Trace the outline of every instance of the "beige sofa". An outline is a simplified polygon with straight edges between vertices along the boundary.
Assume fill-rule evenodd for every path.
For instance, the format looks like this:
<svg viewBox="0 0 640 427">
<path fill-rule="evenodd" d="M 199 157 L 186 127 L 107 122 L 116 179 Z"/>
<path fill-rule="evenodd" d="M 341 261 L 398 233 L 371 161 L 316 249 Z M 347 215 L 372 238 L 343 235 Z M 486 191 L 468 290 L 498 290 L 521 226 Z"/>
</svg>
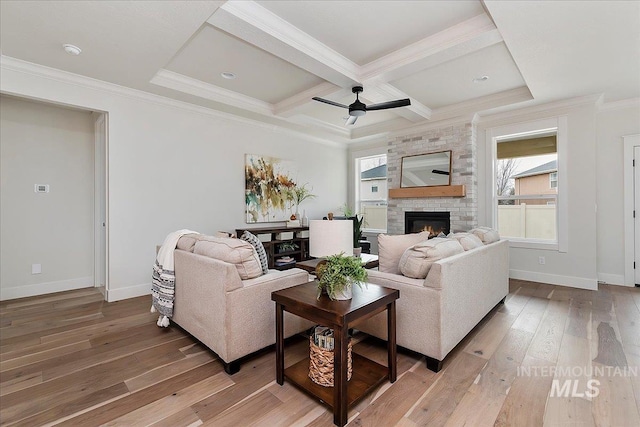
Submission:
<svg viewBox="0 0 640 427">
<path fill-rule="evenodd" d="M 397 344 L 426 356 L 428 369 L 438 372 L 441 368 L 443 359 L 498 303 L 503 302 L 508 293 L 509 265 L 508 241 L 500 240 L 434 262 L 425 279 L 417 279 L 406 277 L 397 272 L 370 271 L 368 282 L 400 290 L 400 297 L 397 303 Z M 386 316 L 382 313 L 359 325 L 357 329 L 386 340 Z M 381 251 L 380 256 L 381 269 L 393 270 L 394 260 L 383 259 L 384 255 Z"/>
<path fill-rule="evenodd" d="M 259 277 L 243 280 L 240 275 L 255 269 L 249 264 L 239 265 L 210 256 L 217 251 L 209 249 L 218 239 L 206 236 L 189 235 L 181 238 L 174 253 L 175 269 L 175 292 L 174 311 L 172 320 L 216 353 L 224 363 L 225 370 L 229 375 L 239 371 L 241 358 L 275 343 L 275 304 L 271 299 L 271 292 L 303 283 L 308 281 L 308 273 L 296 268 L 283 271 L 271 270 Z M 285 338 L 312 327 L 311 323 L 299 317 L 285 313 Z M 195 249 L 196 243 L 201 250 Z"/>
</svg>

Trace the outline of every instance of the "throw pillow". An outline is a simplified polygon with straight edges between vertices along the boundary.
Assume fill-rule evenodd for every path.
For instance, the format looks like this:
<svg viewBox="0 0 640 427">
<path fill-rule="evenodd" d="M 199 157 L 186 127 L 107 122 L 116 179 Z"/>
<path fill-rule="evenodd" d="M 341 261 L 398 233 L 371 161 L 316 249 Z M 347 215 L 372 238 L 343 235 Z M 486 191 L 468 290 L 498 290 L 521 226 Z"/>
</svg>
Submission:
<svg viewBox="0 0 640 427">
<path fill-rule="evenodd" d="M 428 240 L 430 232 L 421 232 L 402 235 L 390 235 L 382 234 L 378 235 L 379 271 L 395 274 L 399 274 L 399 262 L 405 250 L 410 247 L 420 242 Z"/>
<path fill-rule="evenodd" d="M 194 249 L 194 253 L 223 261 L 235 265 L 241 280 L 245 280 L 255 278 L 262 275 L 262 269 L 254 247 L 246 241 L 234 238 L 219 238 L 208 236 L 198 241 L 195 245 Z"/>
<path fill-rule="evenodd" d="M 255 248 L 262 270 L 263 274 L 268 274 L 268 259 L 266 251 L 262 243 L 258 238 L 258 237 L 248 231 L 245 230 L 243 234 L 240 238 L 241 239 L 248 242 Z"/>
<path fill-rule="evenodd" d="M 465 251 L 479 247 L 483 246 L 483 242 L 479 237 L 474 234 L 470 233 L 456 233 L 448 237 L 458 241 L 462 246 Z"/>
<path fill-rule="evenodd" d="M 432 267 L 433 263 L 450 256 L 464 252 L 463 248 L 457 240 L 445 238 L 433 238 L 433 239 L 419 243 L 407 249 L 403 254 L 399 263 L 399 267 L 401 272 L 404 276 L 424 280 Z"/>
<path fill-rule="evenodd" d="M 498 231 L 488 227 L 481 226 L 473 229 L 469 232 L 476 235 L 485 245 L 499 241 L 500 237 Z"/>
<path fill-rule="evenodd" d="M 189 252 L 193 252 L 195 244 L 199 239 L 200 235 L 196 234 L 187 234 L 182 236 L 181 236 L 177 243 L 176 249 L 184 250 Z"/>
</svg>

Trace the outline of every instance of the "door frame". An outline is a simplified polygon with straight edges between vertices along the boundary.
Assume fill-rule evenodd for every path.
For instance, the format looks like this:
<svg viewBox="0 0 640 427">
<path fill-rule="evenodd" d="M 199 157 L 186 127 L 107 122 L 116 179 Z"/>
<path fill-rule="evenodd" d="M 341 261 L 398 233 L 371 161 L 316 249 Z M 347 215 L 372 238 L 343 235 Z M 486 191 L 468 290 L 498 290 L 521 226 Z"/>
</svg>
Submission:
<svg viewBox="0 0 640 427">
<path fill-rule="evenodd" d="M 635 274 L 633 266 L 635 257 L 635 244 L 634 219 L 633 215 L 634 207 L 634 168 L 633 164 L 634 154 L 634 147 L 640 146 L 640 134 L 623 136 L 624 152 L 624 163 L 623 167 L 624 181 L 624 238 L 624 285 L 632 287 L 635 286 Z M 640 164 L 636 166 L 640 168 Z M 636 215 L 640 215 L 639 211 Z"/>
<path fill-rule="evenodd" d="M 104 299 L 108 301 L 109 283 L 109 249 L 108 190 L 108 114 L 103 112 L 94 112 L 94 137 L 95 141 L 94 162 L 94 286 L 98 287 L 104 295 Z M 101 287 L 101 268 L 104 272 L 104 288 Z M 101 129 L 104 135 L 104 141 L 99 141 L 99 136 Z M 101 242 L 101 233 L 104 232 L 104 242 Z M 101 217 L 104 217 L 104 226 L 102 226 Z"/>
</svg>

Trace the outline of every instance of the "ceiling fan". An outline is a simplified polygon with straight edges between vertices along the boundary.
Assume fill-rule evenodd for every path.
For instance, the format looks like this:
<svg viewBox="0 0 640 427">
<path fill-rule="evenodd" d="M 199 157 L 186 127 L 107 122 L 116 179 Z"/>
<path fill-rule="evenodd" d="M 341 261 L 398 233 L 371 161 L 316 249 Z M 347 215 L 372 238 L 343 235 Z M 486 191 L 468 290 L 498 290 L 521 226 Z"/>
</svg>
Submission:
<svg viewBox="0 0 640 427">
<path fill-rule="evenodd" d="M 382 110 L 412 105 L 409 98 L 380 103 L 367 106 L 363 103 L 359 101 L 359 93 L 363 92 L 363 86 L 354 86 L 351 91 L 356 94 L 356 100 L 348 106 L 332 101 L 317 97 L 312 97 L 313 100 L 340 107 L 349 109 L 349 117 L 345 124 L 348 125 L 353 125 L 359 116 L 364 116 L 367 111 Z"/>
</svg>

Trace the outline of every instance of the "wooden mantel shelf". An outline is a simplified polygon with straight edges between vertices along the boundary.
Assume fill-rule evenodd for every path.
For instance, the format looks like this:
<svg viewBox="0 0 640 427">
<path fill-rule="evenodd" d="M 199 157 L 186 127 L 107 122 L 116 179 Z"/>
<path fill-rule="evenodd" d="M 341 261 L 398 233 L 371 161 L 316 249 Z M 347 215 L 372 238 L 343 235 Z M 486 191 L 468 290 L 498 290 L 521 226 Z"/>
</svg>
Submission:
<svg viewBox="0 0 640 427">
<path fill-rule="evenodd" d="M 389 198 L 413 198 L 436 197 L 464 197 L 466 194 L 465 185 L 454 185 L 450 186 L 417 187 L 389 189 L 388 193 Z"/>
</svg>

